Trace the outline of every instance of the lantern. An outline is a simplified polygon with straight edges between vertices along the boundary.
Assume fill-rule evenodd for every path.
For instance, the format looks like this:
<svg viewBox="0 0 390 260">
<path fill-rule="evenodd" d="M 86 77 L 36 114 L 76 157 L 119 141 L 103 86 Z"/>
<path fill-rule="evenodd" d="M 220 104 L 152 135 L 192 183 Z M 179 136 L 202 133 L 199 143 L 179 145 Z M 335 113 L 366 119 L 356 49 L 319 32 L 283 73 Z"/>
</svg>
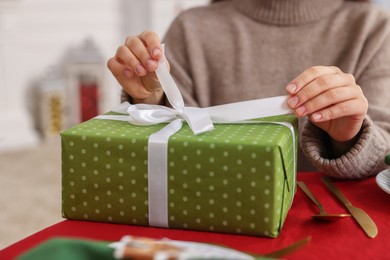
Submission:
<svg viewBox="0 0 390 260">
<path fill-rule="evenodd" d="M 65 105 L 67 121 L 67 127 L 69 127 L 89 119 L 101 113 L 101 104 L 99 96 L 104 83 L 105 67 L 104 60 L 98 49 L 91 39 L 87 39 L 82 46 L 75 48 L 69 50 L 66 56 L 65 70 L 67 83 L 66 94 L 66 103 Z"/>
<path fill-rule="evenodd" d="M 57 136 L 64 128 L 65 123 L 64 112 L 65 86 L 66 86 L 64 78 L 57 71 L 53 70 L 48 74 L 49 75 L 40 81 L 39 88 L 39 127 L 43 136 L 45 137 Z"/>
</svg>

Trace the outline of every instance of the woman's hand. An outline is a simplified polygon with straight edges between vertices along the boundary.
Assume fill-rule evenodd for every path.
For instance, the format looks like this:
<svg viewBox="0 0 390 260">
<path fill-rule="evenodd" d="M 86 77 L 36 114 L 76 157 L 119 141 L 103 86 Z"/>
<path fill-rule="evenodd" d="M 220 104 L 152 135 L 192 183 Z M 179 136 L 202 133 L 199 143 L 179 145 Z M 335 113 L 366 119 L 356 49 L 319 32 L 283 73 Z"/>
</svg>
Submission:
<svg viewBox="0 0 390 260">
<path fill-rule="evenodd" d="M 162 56 L 162 51 L 160 48 L 160 40 L 157 34 L 149 31 L 146 31 L 137 36 L 131 36 L 127 37 L 125 43 L 117 49 L 116 55 L 108 60 L 107 65 L 110 70 L 122 87 L 132 98 L 134 103 L 145 103 L 156 104 L 160 103 L 163 95 L 163 91 L 154 72 L 157 68 L 158 61 Z"/>
<path fill-rule="evenodd" d="M 355 139 L 359 132 L 368 109 L 368 102 L 361 89 L 356 83 L 354 77 L 350 74 L 343 73 L 338 67 L 316 66 L 308 69 L 301 74 L 288 84 L 286 88 L 290 95 L 288 101 L 289 106 L 293 109 L 297 116 L 301 117 L 307 115 L 312 123 L 326 132 L 332 139 L 333 148 L 339 149 L 336 154 L 342 154 L 353 145 Z"/>
</svg>

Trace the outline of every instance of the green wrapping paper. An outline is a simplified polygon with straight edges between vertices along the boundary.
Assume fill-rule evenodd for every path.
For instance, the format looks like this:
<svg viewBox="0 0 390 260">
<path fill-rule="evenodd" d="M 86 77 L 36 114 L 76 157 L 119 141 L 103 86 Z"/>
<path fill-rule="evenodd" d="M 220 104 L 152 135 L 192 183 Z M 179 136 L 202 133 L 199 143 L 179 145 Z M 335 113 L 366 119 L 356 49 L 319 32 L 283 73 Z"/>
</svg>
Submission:
<svg viewBox="0 0 390 260">
<path fill-rule="evenodd" d="M 294 146 L 291 130 L 285 126 L 265 122 L 256 124 L 215 124 L 215 130 L 198 135 L 194 135 L 186 123 L 178 133 L 170 137 L 168 145 L 168 219 L 170 228 L 197 230 L 273 237 L 277 237 L 286 217 L 295 193 L 296 141 Z M 63 218 L 148 226 L 148 137 L 162 128 L 165 124 L 150 126 L 135 126 L 122 121 L 92 119 L 62 132 L 62 204 Z M 263 118 L 262 121 L 289 122 L 297 129 L 297 117 L 290 115 Z"/>
</svg>

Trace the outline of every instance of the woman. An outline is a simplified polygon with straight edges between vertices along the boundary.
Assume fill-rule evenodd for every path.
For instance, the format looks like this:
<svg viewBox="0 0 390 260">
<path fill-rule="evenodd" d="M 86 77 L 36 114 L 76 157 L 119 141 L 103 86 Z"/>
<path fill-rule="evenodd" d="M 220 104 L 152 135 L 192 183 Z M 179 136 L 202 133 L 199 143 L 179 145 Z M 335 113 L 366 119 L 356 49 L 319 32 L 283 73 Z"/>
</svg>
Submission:
<svg viewBox="0 0 390 260">
<path fill-rule="evenodd" d="M 299 156 L 299 171 L 311 170 L 311 165 L 333 177 L 348 179 L 372 176 L 386 167 L 383 158 L 390 150 L 390 21 L 388 14 L 368 3 L 338 0 L 229 0 L 186 11 L 179 15 L 172 24 L 165 37 L 166 50 L 172 74 L 179 86 L 187 105 L 202 107 L 280 95 L 289 94 L 288 103 L 301 120 L 300 145 L 306 157 Z M 161 56 L 160 41 L 154 32 L 144 32 L 138 36 L 127 37 L 124 45 L 119 47 L 115 56 L 108 61 L 108 66 L 123 88 L 125 97 L 133 102 L 165 103 L 164 96 L 154 74 L 158 60 Z"/>
</svg>

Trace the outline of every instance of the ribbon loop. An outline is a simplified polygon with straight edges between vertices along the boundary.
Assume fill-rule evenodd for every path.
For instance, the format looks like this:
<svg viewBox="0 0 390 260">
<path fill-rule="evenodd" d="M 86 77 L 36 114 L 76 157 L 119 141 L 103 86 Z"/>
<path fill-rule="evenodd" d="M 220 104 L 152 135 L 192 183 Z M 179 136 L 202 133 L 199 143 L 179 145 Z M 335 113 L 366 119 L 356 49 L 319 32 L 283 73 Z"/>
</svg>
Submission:
<svg viewBox="0 0 390 260">
<path fill-rule="evenodd" d="M 170 122 L 175 119 L 179 118 L 180 116 L 178 112 L 170 108 L 162 106 L 150 106 L 141 104 L 139 105 L 131 105 L 127 110 L 129 117 L 128 121 L 132 124 L 137 125 L 154 125 L 154 124 Z"/>
</svg>

